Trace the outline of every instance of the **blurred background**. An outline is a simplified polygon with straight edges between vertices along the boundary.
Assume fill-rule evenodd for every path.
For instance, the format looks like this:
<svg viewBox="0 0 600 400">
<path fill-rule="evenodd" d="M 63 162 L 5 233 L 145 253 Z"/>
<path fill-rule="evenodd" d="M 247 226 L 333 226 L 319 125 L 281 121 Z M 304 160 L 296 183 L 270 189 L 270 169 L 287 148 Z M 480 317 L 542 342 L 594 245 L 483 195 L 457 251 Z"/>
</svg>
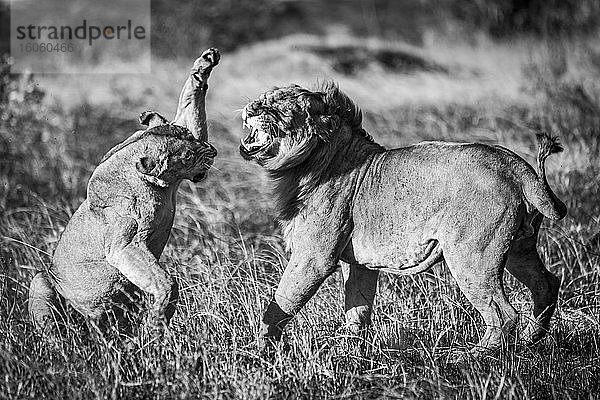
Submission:
<svg viewBox="0 0 600 400">
<path fill-rule="evenodd" d="M 388 149 L 424 140 L 475 141 L 505 145 L 533 164 L 536 156 L 535 132 L 544 131 L 560 137 L 566 151 L 550 159 L 547 169 L 552 188 L 569 205 L 569 217 L 558 223 L 544 225 L 540 240 L 541 255 L 551 270 L 562 279 L 560 318 L 553 333 L 553 344 L 570 338 L 571 352 L 548 348 L 547 352 L 591 366 L 598 357 L 598 346 L 584 339 L 599 336 L 600 282 L 597 264 L 600 251 L 599 153 L 600 147 L 600 3 L 596 0 L 222 0 L 182 1 L 152 0 L 152 74 L 37 75 L 11 74 L 8 47 L 9 3 L 0 2 L 0 286 L 0 328 L 15 359 L 24 357 L 27 349 L 19 339 L 30 332 L 24 311 L 28 282 L 34 269 L 46 266 L 58 237 L 73 212 L 85 197 L 87 180 L 104 153 L 139 128 L 136 118 L 142 110 L 154 109 L 171 118 L 176 108 L 178 95 L 193 60 L 207 47 L 218 47 L 222 54 L 221 64 L 213 71 L 207 103 L 210 139 L 220 151 L 214 169 L 204 183 L 181 185 L 176 222 L 162 262 L 185 282 L 198 282 L 216 292 L 191 288 L 183 293 L 189 300 L 175 323 L 184 326 L 188 317 L 206 312 L 228 323 L 205 321 L 190 325 L 194 335 L 211 331 L 213 346 L 233 346 L 235 336 L 249 342 L 262 305 L 272 290 L 286 260 L 266 178 L 257 166 L 244 162 L 236 152 L 241 132 L 240 109 L 250 100 L 274 86 L 295 83 L 309 87 L 331 78 L 363 109 L 365 128 Z M 466 316 L 464 305 L 440 312 L 449 292 L 460 298 L 436 268 L 436 279 L 381 277 L 377 323 L 381 332 L 394 336 L 396 323 L 422 330 L 438 314 L 431 331 L 421 332 L 424 343 L 448 343 L 450 337 L 437 338 L 432 332 L 468 331 L 474 341 L 479 326 Z M 534 357 L 524 361 L 531 371 L 510 378 L 517 389 L 534 383 L 546 394 L 559 387 L 575 393 L 599 373 L 597 369 L 575 369 L 567 361 L 549 365 L 536 363 Z M 339 278 L 333 278 L 297 322 L 309 333 L 325 319 L 335 326 L 313 334 L 319 339 L 331 334 L 342 315 Z M 528 307 L 528 294 L 520 288 L 510 298 L 520 308 Z M 223 304 L 244 303 L 244 311 L 214 306 L 217 291 Z M 325 376 L 323 390 L 332 395 L 342 390 Z M 408 310 L 421 310 L 424 319 L 403 319 Z M 338 307 L 328 311 L 318 304 L 334 299 Z M 493 381 L 496 385 L 507 372 L 499 367 Z M 288 359 L 291 364 L 304 362 L 305 356 Z M 235 326 L 233 334 L 222 327 Z M 301 386 L 303 377 L 292 378 Z"/>
<path fill-rule="evenodd" d="M 562 138 L 568 149 L 550 165 L 558 190 L 571 190 L 580 197 L 594 190 L 597 163 L 591 162 L 597 154 L 600 47 L 597 30 L 600 13 L 600 3 L 593 0 L 445 0 L 441 1 L 343 0 L 327 1 L 305 0 L 214 0 L 169 2 L 151 1 L 152 29 L 152 74 L 77 74 L 51 75 L 11 74 L 8 41 L 9 3 L 0 1 L 0 49 L 2 53 L 0 97 L 0 176 L 3 181 L 0 204 L 4 210 L 37 203 L 36 196 L 52 199 L 62 206 L 74 207 L 83 199 L 87 178 L 105 151 L 137 128 L 137 115 L 149 107 L 170 116 L 175 112 L 178 93 L 192 61 L 207 47 L 219 47 L 224 56 L 212 79 L 207 107 L 213 141 L 221 147 L 222 158 L 215 166 L 229 180 L 233 165 L 235 173 L 249 172 L 257 180 L 260 173 L 235 154 L 240 131 L 239 111 L 247 101 L 273 86 L 295 83 L 313 88 L 319 81 L 333 79 L 364 109 L 366 129 L 387 146 L 398 146 L 421 140 L 474 140 L 507 145 L 532 162 L 535 149 L 532 132 L 543 129 Z M 594 202 L 576 208 L 588 220 L 598 211 Z M 97 64 L 110 65 L 119 61 L 105 57 Z M 268 198 L 258 202 L 268 210 Z"/>
</svg>

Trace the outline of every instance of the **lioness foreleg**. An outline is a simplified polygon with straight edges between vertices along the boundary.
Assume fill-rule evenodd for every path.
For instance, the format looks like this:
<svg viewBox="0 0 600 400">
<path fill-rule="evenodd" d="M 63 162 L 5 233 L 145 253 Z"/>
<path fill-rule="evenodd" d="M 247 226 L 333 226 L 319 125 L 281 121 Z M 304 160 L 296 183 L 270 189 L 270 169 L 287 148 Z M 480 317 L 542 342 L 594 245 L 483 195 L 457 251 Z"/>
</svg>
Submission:
<svg viewBox="0 0 600 400">
<path fill-rule="evenodd" d="M 180 95 L 178 107 L 173 123 L 182 126 L 187 127 L 198 140 L 206 141 L 208 137 L 206 121 L 205 102 L 205 98 L 208 88 L 208 79 L 212 70 L 218 63 L 220 59 L 220 55 L 218 50 L 214 48 L 210 48 L 203 53 L 193 64 L 190 74 L 185 83 Z"/>
<path fill-rule="evenodd" d="M 369 270 L 358 264 L 352 264 L 342 263 L 342 273 L 344 278 L 345 298 L 345 308 L 346 326 L 352 333 L 356 334 L 365 328 L 370 325 L 372 308 L 377 286 L 378 276 L 379 272 L 375 270 Z"/>
<path fill-rule="evenodd" d="M 178 287 L 176 281 L 172 279 L 142 241 L 136 240 L 137 224 L 132 218 L 119 218 L 114 226 L 119 226 L 112 238 L 106 257 L 106 261 L 116 268 L 132 283 L 145 292 L 153 296 L 152 314 L 157 321 L 168 324 L 174 312 L 178 297 Z"/>
<path fill-rule="evenodd" d="M 151 253 L 141 245 L 131 244 L 125 247 L 112 251 L 107 257 L 107 261 L 114 266 L 131 282 L 143 291 L 152 295 L 154 299 L 152 307 L 153 316 L 160 322 L 169 323 L 170 319 L 174 313 L 176 304 L 178 299 L 178 288 L 177 284 L 160 265 Z"/>
</svg>

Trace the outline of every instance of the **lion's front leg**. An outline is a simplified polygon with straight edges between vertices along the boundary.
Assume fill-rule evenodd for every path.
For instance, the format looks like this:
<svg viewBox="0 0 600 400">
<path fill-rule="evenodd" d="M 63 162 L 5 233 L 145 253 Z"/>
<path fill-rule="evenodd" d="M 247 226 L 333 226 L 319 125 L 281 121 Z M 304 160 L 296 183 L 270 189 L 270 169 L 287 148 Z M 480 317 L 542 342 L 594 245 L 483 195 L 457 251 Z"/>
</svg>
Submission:
<svg viewBox="0 0 600 400">
<path fill-rule="evenodd" d="M 205 103 L 205 99 L 208 88 L 208 79 L 213 68 L 219 63 L 220 57 L 219 50 L 212 48 L 205 51 L 194 63 L 191 70 L 190 75 L 186 81 L 180 95 L 178 107 L 173 123 L 182 126 L 187 127 L 193 134 L 197 138 L 202 141 L 207 141 L 208 137 L 206 121 Z"/>
<path fill-rule="evenodd" d="M 291 318 L 298 313 L 301 309 L 315 293 L 319 287 L 325 280 L 329 276 L 336 270 L 336 264 L 331 260 L 327 260 L 320 257 L 295 257 L 294 254 L 286 268 L 275 293 L 274 298 L 267 307 L 262 319 L 260 332 L 261 338 L 268 338 L 279 340 L 284 327 Z"/>
<path fill-rule="evenodd" d="M 371 322 L 371 314 L 376 291 L 379 272 L 375 270 L 369 270 L 359 264 L 353 264 L 341 263 L 344 281 L 345 297 L 345 310 L 346 326 L 353 334 L 357 334 L 369 326 Z"/>
<path fill-rule="evenodd" d="M 349 221 L 349 207 L 342 199 L 331 196 L 320 202 L 315 206 L 307 206 L 290 224 L 286 233 L 286 240 L 290 245 L 292 252 L 289 262 L 282 276 L 273 298 L 263 316 L 260 329 L 261 341 L 267 338 L 280 339 L 283 328 L 288 321 L 301 310 L 301 309 L 315 293 L 319 287 L 337 268 L 339 259 L 343 249 L 346 245 L 351 231 L 351 225 Z"/>
</svg>

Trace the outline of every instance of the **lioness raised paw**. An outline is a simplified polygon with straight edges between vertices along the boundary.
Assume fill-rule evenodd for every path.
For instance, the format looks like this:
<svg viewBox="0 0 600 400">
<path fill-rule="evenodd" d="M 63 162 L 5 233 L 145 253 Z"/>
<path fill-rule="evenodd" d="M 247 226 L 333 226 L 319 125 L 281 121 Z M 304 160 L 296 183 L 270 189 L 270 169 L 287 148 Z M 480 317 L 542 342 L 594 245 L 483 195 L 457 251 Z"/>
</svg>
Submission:
<svg viewBox="0 0 600 400">
<path fill-rule="evenodd" d="M 205 99 L 208 88 L 207 81 L 213 68 L 217 65 L 220 59 L 220 54 L 218 50 L 214 48 L 210 48 L 204 52 L 194 62 L 189 76 L 186 81 L 180 95 L 178 107 L 173 123 L 174 124 L 186 127 L 190 130 L 195 137 L 201 141 L 206 141 L 208 137 L 207 132 L 205 105 Z"/>
<path fill-rule="evenodd" d="M 191 76 L 199 82 L 205 82 L 208 78 L 213 68 L 219 63 L 220 59 L 220 54 L 217 48 L 210 48 L 203 53 L 200 57 L 196 59 L 193 65 L 191 72 Z"/>
</svg>

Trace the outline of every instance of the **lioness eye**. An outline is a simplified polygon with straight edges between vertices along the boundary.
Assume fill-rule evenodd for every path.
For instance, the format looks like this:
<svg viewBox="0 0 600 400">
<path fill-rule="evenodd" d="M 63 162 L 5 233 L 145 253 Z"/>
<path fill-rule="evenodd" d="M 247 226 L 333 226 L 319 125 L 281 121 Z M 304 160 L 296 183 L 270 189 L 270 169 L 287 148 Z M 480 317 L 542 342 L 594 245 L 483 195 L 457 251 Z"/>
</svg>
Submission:
<svg viewBox="0 0 600 400">
<path fill-rule="evenodd" d="M 186 151 L 181 154 L 181 158 L 186 162 L 191 161 L 189 160 L 193 159 L 194 155 L 192 152 Z"/>
</svg>

